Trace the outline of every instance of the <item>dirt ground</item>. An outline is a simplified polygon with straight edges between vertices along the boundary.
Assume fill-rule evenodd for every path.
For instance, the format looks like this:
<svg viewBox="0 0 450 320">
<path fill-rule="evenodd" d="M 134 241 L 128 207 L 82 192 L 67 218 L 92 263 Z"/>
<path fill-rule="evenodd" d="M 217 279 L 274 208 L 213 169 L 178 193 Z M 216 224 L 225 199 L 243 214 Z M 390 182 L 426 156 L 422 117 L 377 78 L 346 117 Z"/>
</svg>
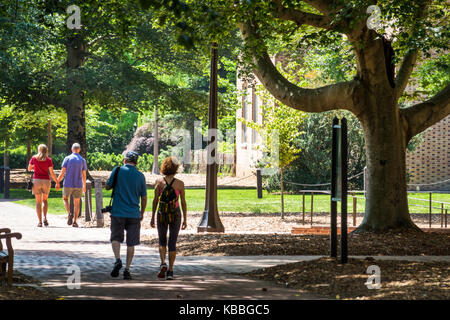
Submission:
<svg viewBox="0 0 450 320">
<path fill-rule="evenodd" d="M 15 270 L 13 278 L 13 286 L 9 287 L 5 285 L 0 285 L 0 300 L 56 300 L 60 298 L 54 293 L 47 289 L 42 288 L 40 284 L 35 280 L 16 271 Z"/>
<path fill-rule="evenodd" d="M 371 258 L 361 259 L 349 259 L 348 264 L 341 264 L 333 258 L 321 258 L 321 259 L 304 262 L 292 263 L 253 271 L 244 275 L 251 278 L 272 281 L 290 288 L 296 288 L 301 292 L 307 292 L 338 299 L 377 300 L 381 299 L 422 300 L 450 300 L 450 264 L 445 262 L 382 261 Z M 380 268 L 381 284 L 380 289 L 368 289 L 366 282 L 369 276 L 366 269 L 371 265 L 376 265 Z"/>
<path fill-rule="evenodd" d="M 279 234 L 220 234 L 216 233 L 204 234 L 186 234 L 181 233 L 178 239 L 177 248 L 178 255 L 189 256 L 193 255 L 226 256 L 265 255 L 328 255 L 330 251 L 329 235 L 301 235 Z M 393 231 L 385 234 L 357 234 L 349 233 L 348 238 L 348 249 L 349 255 L 450 255 L 450 234 L 444 234 L 417 232 L 400 233 Z M 157 247 L 158 243 L 157 235 L 152 236 L 142 236 L 143 244 Z"/>
<path fill-rule="evenodd" d="M 223 176 L 218 178 L 218 186 L 223 187 L 256 188 L 256 175 L 249 175 L 251 176 L 239 177 Z M 181 174 L 183 173 L 177 175 L 178 178 L 184 181 L 186 187 L 205 187 L 206 179 L 206 174 Z M 29 180 L 29 176 L 24 169 L 15 169 L 11 171 L 11 185 L 13 188 L 23 186 Z M 110 171 L 90 171 L 90 173 L 94 179 L 101 179 L 103 183 L 106 181 L 110 174 Z M 156 175 L 149 173 L 144 173 L 148 185 L 153 186 L 157 178 L 161 177 L 160 175 Z M 55 170 L 55 174 L 59 175 L 59 170 Z"/>
<path fill-rule="evenodd" d="M 310 221 L 310 214 L 308 214 L 305 220 L 305 225 L 303 225 L 302 217 L 297 213 L 286 213 L 284 219 L 282 220 L 279 213 L 242 213 L 220 212 L 220 219 L 227 233 L 232 232 L 248 233 L 249 232 L 262 233 L 290 233 L 292 228 L 300 226 L 311 226 Z M 188 212 L 188 224 L 187 231 L 196 232 L 198 224 L 202 217 L 202 212 Z M 330 226 L 330 213 L 313 213 L 313 226 L 321 225 Z M 428 216 L 423 214 L 411 214 L 413 220 L 420 228 L 428 228 Z M 150 229 L 151 212 L 147 212 L 145 217 L 142 223 L 142 227 L 146 229 Z M 433 227 L 440 227 L 440 219 L 439 215 L 433 215 Z M 110 220 L 109 213 L 104 215 L 105 226 L 109 228 Z M 362 222 L 363 213 L 357 215 L 356 226 Z M 348 225 L 353 227 L 353 221 L 351 215 L 348 216 Z"/>
</svg>

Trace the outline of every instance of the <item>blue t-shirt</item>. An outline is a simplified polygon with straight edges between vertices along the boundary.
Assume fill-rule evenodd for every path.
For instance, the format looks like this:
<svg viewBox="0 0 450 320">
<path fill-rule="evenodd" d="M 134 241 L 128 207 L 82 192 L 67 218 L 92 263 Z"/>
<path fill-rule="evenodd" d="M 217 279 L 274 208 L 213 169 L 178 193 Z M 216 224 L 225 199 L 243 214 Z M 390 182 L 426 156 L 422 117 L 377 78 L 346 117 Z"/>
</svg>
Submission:
<svg viewBox="0 0 450 320">
<path fill-rule="evenodd" d="M 87 166 L 86 161 L 80 154 L 76 153 L 72 153 L 72 154 L 64 158 L 62 165 L 63 168 L 66 168 L 66 174 L 63 186 L 67 188 L 83 188 L 82 177 L 82 171 L 87 171 Z"/>
<path fill-rule="evenodd" d="M 117 179 L 112 206 L 111 215 L 116 217 L 135 218 L 140 218 L 140 197 L 147 197 L 147 191 L 145 177 L 134 165 L 126 164 L 121 167 L 117 177 Z M 113 183 L 113 178 L 117 168 L 115 168 L 106 182 L 108 186 L 112 187 Z"/>
</svg>

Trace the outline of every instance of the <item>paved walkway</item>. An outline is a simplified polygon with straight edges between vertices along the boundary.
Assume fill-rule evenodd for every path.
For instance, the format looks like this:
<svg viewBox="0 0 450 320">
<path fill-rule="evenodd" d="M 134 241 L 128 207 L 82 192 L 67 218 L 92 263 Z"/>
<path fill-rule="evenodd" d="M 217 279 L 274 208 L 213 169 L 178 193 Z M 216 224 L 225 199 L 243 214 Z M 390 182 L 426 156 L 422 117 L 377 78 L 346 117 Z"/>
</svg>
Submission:
<svg viewBox="0 0 450 320">
<path fill-rule="evenodd" d="M 251 280 L 231 274 L 303 259 L 313 259 L 318 257 L 297 257 L 293 256 L 277 257 L 264 256 L 250 257 L 178 257 L 174 268 L 176 280 L 171 282 L 158 280 L 155 275 L 159 267 L 159 256 L 156 249 L 145 246 L 138 246 L 131 270 L 134 277 L 133 281 L 125 281 L 120 278 L 114 279 L 109 276 L 114 260 L 109 241 L 109 228 L 75 228 L 67 226 L 65 217 L 49 215 L 50 226 L 46 228 L 38 228 L 34 210 L 30 208 L 9 202 L 0 202 L 0 227 L 8 227 L 14 232 L 21 232 L 24 237 L 20 240 L 12 240 L 15 251 L 15 268 L 23 273 L 34 277 L 66 298 L 81 299 L 206 299 L 313 299 L 317 297 L 303 294 L 299 295 L 298 291 L 274 285 L 268 282 Z M 70 275 L 67 271 L 73 264 L 81 269 L 81 289 L 67 289 L 67 281 Z M 125 261 L 125 247 L 122 247 L 122 260 Z"/>
<path fill-rule="evenodd" d="M 232 274 L 290 262 L 316 259 L 321 256 L 258 256 L 208 257 L 204 256 L 178 257 L 174 268 L 176 280 L 170 282 L 158 280 L 155 275 L 159 267 L 159 256 L 156 249 L 145 246 L 138 246 L 131 270 L 134 277 L 133 281 L 125 281 L 120 278 L 114 279 L 109 276 L 114 260 L 109 241 L 109 228 L 75 228 L 67 226 L 65 217 L 61 216 L 49 215 L 50 226 L 46 228 L 36 228 L 37 220 L 33 209 L 10 202 L 0 201 L 0 228 L 7 227 L 14 232 L 21 232 L 24 237 L 20 240 L 12 240 L 15 251 L 15 268 L 22 272 L 40 280 L 44 285 L 53 289 L 66 299 L 318 299 L 319 297 L 309 295 L 268 282 L 252 280 Z M 374 256 L 375 259 L 390 259 L 424 261 L 450 261 L 450 256 L 406 256 L 396 257 Z M 68 289 L 67 282 L 70 275 L 67 271 L 72 265 L 79 266 L 81 273 L 81 289 Z M 142 230 L 147 234 L 156 233 L 156 230 Z M 125 261 L 125 247 L 122 247 L 122 260 Z"/>
</svg>

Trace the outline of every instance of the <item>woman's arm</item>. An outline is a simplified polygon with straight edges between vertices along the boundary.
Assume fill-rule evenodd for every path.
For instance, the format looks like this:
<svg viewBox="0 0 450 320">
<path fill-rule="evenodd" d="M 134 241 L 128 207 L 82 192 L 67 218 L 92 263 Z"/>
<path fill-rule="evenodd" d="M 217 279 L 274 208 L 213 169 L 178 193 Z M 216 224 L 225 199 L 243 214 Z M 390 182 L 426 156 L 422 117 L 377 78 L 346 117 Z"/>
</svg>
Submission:
<svg viewBox="0 0 450 320">
<path fill-rule="evenodd" d="M 184 182 L 180 181 L 181 182 L 180 189 L 180 196 L 181 204 L 183 215 L 183 219 L 182 228 L 183 230 L 186 229 L 187 225 L 187 208 L 185 196 L 185 189 Z"/>
<path fill-rule="evenodd" d="M 60 184 L 59 186 L 59 182 L 53 169 L 53 167 L 49 167 L 49 171 L 52 178 L 55 182 L 55 186 L 56 190 L 59 190 Z"/>
<path fill-rule="evenodd" d="M 33 171 L 34 169 L 34 165 L 32 164 L 33 160 L 33 156 L 30 160 L 28 167 L 28 171 Z"/>
<path fill-rule="evenodd" d="M 160 189 L 160 185 L 158 179 L 155 183 L 154 197 L 152 205 L 152 214 L 151 223 L 151 227 L 155 227 L 155 214 L 157 209 L 159 197 Z"/>
</svg>

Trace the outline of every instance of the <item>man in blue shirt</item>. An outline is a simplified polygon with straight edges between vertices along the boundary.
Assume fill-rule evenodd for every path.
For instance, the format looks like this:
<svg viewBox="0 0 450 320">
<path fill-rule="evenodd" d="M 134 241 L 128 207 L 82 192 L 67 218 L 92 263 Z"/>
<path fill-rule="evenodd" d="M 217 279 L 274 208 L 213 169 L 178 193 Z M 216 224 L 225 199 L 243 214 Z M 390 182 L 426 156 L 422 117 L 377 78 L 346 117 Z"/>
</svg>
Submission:
<svg viewBox="0 0 450 320">
<path fill-rule="evenodd" d="M 87 167 L 86 160 L 79 154 L 81 149 L 79 142 L 72 145 L 72 154 L 64 158 L 61 172 L 58 178 L 58 183 L 65 177 L 63 187 L 63 200 L 68 216 L 68 225 L 72 225 L 72 218 L 73 220 L 73 227 L 78 227 L 77 220 L 80 210 L 80 200 L 86 189 L 86 177 Z M 73 218 L 70 212 L 70 208 L 69 199 L 72 195 L 74 199 L 74 211 Z"/>
<path fill-rule="evenodd" d="M 111 214 L 111 239 L 112 247 L 116 260 L 114 267 L 111 273 L 111 277 L 118 277 L 120 269 L 122 268 L 122 262 L 120 258 L 120 245 L 124 239 L 124 231 L 126 230 L 127 253 L 126 266 L 123 276 L 126 281 L 132 279 L 129 269 L 134 255 L 134 246 L 140 245 L 140 232 L 141 222 L 144 216 L 147 203 L 147 191 L 145 177 L 136 167 L 138 160 L 138 154 L 132 150 L 126 153 L 123 166 L 114 169 L 111 174 L 106 183 L 106 190 L 114 188 L 113 193 L 114 193 Z"/>
</svg>

